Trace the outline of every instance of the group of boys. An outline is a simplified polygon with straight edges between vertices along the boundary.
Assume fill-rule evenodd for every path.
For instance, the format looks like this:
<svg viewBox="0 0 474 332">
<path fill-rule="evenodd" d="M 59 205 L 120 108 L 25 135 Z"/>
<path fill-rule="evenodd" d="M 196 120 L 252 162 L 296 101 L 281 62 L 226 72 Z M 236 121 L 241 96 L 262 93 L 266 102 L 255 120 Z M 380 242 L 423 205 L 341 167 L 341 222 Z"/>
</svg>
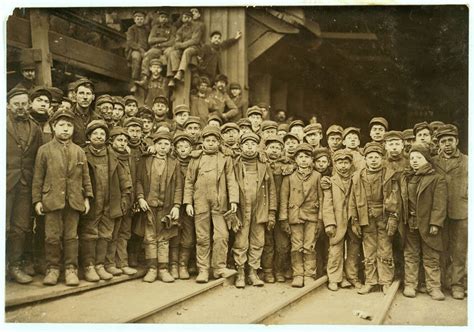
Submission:
<svg viewBox="0 0 474 332">
<path fill-rule="evenodd" d="M 139 106 L 133 97 L 120 98 L 104 95 L 97 97 L 93 111 L 94 86 L 88 79 L 80 79 L 71 89 L 72 106 L 58 105 L 51 107 L 52 96 L 48 89 L 37 87 L 29 92 L 21 87 L 8 92 L 7 141 L 7 259 L 10 274 L 18 283 L 30 283 L 35 272 L 23 264 L 29 244 L 27 234 L 32 232 L 32 206 L 35 212 L 36 239 L 42 243 L 46 268 L 43 284 L 56 285 L 63 265 L 66 285 L 79 285 L 78 266 L 82 267 L 86 281 L 108 280 L 119 274 L 135 274 L 138 254 L 143 250 L 147 269 L 143 281 L 189 279 L 194 259 L 197 270 L 196 282 L 205 283 L 211 277 L 227 277 L 236 272 L 236 288 L 292 279 L 292 287 L 302 287 L 324 269 L 327 273 L 329 290 L 354 286 L 359 294 L 367 294 L 379 284 L 386 293 L 397 273 L 404 278 L 404 295 L 412 298 L 423 285 L 434 299 L 442 301 L 441 283 L 450 288 L 454 298 L 463 299 L 465 290 L 467 234 L 467 157 L 458 150 L 458 130 L 454 125 L 422 122 L 402 132 L 390 130 L 387 120 L 378 116 L 369 122 L 370 142 L 360 149 L 360 128 L 331 125 L 326 132 L 327 148 L 322 147 L 323 131 L 321 124 L 295 120 L 287 124 L 266 120 L 268 108 L 253 106 L 246 110 L 246 116 L 235 122 L 224 122 L 222 118 L 210 116 L 207 120 L 192 115 L 187 104 L 173 107 L 174 121 L 168 118 L 169 107 L 167 97 L 156 96 L 153 109 Z M 419 264 L 423 265 L 425 283 L 419 277 Z M 363 256 L 364 270 L 358 270 Z"/>
</svg>

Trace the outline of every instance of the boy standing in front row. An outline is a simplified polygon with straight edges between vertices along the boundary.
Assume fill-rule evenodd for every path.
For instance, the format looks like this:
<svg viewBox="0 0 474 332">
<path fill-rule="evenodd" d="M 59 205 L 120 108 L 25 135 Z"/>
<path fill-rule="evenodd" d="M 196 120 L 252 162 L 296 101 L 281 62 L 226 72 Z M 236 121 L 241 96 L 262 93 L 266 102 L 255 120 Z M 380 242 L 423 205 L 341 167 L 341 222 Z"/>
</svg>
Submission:
<svg viewBox="0 0 474 332">
<path fill-rule="evenodd" d="M 42 284 L 49 285 L 56 285 L 60 272 L 61 258 L 62 254 L 64 258 L 66 285 L 75 286 L 80 283 L 77 276 L 78 256 L 78 240 L 77 231 L 80 213 L 88 214 L 90 208 L 89 199 L 93 198 L 92 187 L 85 152 L 77 145 L 71 141 L 74 129 L 74 114 L 69 111 L 59 111 L 50 119 L 54 133 L 54 139 L 39 148 L 36 158 L 32 189 L 33 204 L 38 215 L 45 215 L 45 249 L 47 265 L 47 272 Z"/>
</svg>

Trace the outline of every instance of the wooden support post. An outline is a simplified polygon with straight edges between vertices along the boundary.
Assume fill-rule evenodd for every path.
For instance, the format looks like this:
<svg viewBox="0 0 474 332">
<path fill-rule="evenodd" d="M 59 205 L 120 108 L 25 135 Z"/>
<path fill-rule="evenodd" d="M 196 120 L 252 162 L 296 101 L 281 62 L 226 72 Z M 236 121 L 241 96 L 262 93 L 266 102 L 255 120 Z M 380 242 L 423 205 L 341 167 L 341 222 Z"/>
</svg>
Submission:
<svg viewBox="0 0 474 332">
<path fill-rule="evenodd" d="M 49 21 L 48 17 L 49 15 L 45 9 L 36 8 L 34 9 L 30 9 L 30 19 L 31 37 L 32 49 L 39 49 L 41 53 L 41 60 L 36 63 L 36 83 L 40 85 L 52 86 L 52 79 L 51 75 L 52 59 L 49 48 L 49 40 L 48 36 L 49 30 Z"/>
<path fill-rule="evenodd" d="M 302 118 L 304 111 L 304 88 L 297 83 L 299 82 L 292 82 L 289 89 L 288 94 L 288 115 L 297 118 Z"/>
<path fill-rule="evenodd" d="M 177 105 L 184 104 L 189 105 L 192 75 L 191 70 L 187 69 L 184 76 L 184 81 L 182 82 L 175 81 L 176 84 L 172 95 L 173 108 Z M 172 112 L 172 110 L 169 111 Z"/>
<path fill-rule="evenodd" d="M 271 88 L 272 76 L 267 73 L 254 76 L 251 88 L 252 88 L 251 102 L 254 104 L 261 102 L 266 102 L 264 103 L 270 104 L 271 100 Z"/>
<path fill-rule="evenodd" d="M 271 105 L 273 112 L 277 109 L 282 109 L 287 110 L 288 104 L 287 106 L 288 96 L 288 83 L 285 81 L 278 80 L 274 80 L 272 85 L 271 92 Z"/>
</svg>

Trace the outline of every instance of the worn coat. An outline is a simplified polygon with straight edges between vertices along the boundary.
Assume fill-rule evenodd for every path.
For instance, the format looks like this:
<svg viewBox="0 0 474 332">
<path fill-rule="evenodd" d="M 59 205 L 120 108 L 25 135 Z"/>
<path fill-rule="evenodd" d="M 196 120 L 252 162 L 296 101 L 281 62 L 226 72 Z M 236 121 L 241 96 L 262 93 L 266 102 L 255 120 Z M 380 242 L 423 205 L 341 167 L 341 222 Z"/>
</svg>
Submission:
<svg viewBox="0 0 474 332">
<path fill-rule="evenodd" d="M 447 212 L 450 219 L 468 219 L 468 156 L 458 151 L 458 157 L 450 160 L 453 162 L 447 163 L 443 159 L 441 155 L 433 158 L 433 161 L 436 171 L 444 177 L 447 183 L 448 189 L 448 195 L 447 197 L 448 201 Z"/>
<path fill-rule="evenodd" d="M 174 48 L 183 50 L 192 46 L 200 47 L 203 41 L 204 36 L 205 26 L 202 21 L 193 21 L 183 25 L 177 30 L 176 35 Z"/>
<path fill-rule="evenodd" d="M 369 225 L 369 216 L 368 207 L 365 189 L 361 177 L 361 173 L 366 171 L 366 167 L 355 173 L 352 178 L 352 185 L 349 203 L 349 216 L 351 219 L 358 218 L 360 226 L 365 226 Z M 389 197 L 393 197 L 396 201 L 397 207 L 397 211 L 400 211 L 400 193 L 398 179 L 396 175 L 397 173 L 392 169 L 382 168 L 383 176 L 383 195 L 384 203 L 383 212 L 385 220 L 388 217 L 385 202 Z"/>
<path fill-rule="evenodd" d="M 77 145 L 71 142 L 69 144 L 69 157 L 67 166 L 62 163 L 62 150 L 65 147 L 54 138 L 48 143 L 40 147 L 37 154 L 33 179 L 32 196 L 33 203 L 42 202 L 45 212 L 49 212 L 65 208 L 66 200 L 71 208 L 78 211 L 83 212 L 85 208 L 84 201 L 85 197 L 93 198 L 93 193 L 86 156 L 84 151 Z"/>
<path fill-rule="evenodd" d="M 283 221 L 286 220 L 291 224 L 297 224 L 303 222 L 317 222 L 322 220 L 322 214 L 320 208 L 322 205 L 323 196 L 320 182 L 321 178 L 320 174 L 314 170 L 306 181 L 309 185 L 307 186 L 308 190 L 299 186 L 300 181 L 298 178 L 297 171 L 294 171 L 293 173 L 284 177 L 282 182 L 280 194 L 280 201 L 279 220 Z"/>
<path fill-rule="evenodd" d="M 257 191 L 256 213 L 256 223 L 264 223 L 268 222 L 269 211 L 276 211 L 277 207 L 276 189 L 274 180 L 270 166 L 267 164 L 257 160 L 257 167 L 258 183 L 259 187 Z M 241 157 L 238 157 L 234 163 L 234 169 L 236 178 L 239 188 L 239 193 L 240 197 L 245 197 L 244 170 L 244 165 L 242 164 Z M 246 222 L 243 218 L 245 215 L 246 205 L 243 199 L 239 207 L 239 213 L 244 223 Z"/>
<path fill-rule="evenodd" d="M 153 25 L 151 29 L 150 33 L 148 37 L 148 43 L 151 47 L 155 47 L 164 48 L 172 46 L 175 40 L 176 28 L 168 23 L 160 24 L 156 23 L 158 24 Z"/>
<path fill-rule="evenodd" d="M 429 229 L 431 225 L 443 227 L 447 212 L 447 184 L 444 178 L 433 169 L 420 180 L 417 192 L 416 211 L 415 213 L 419 231 L 423 240 L 432 248 L 439 251 L 443 251 L 442 231 L 435 236 L 429 234 Z M 403 210 L 401 216 L 403 222 L 407 225 L 409 212 L 408 205 L 408 186 L 406 173 L 401 175 L 400 184 Z"/>
<path fill-rule="evenodd" d="M 200 51 L 200 55 L 199 55 L 201 59 L 199 63 L 199 69 L 201 73 L 207 76 L 211 81 L 215 78 L 217 74 L 223 73 L 223 68 L 221 56 L 221 52 L 236 43 L 239 39 L 231 38 L 230 39 L 224 40 L 219 46 L 215 46 L 210 44 L 203 45 Z"/>
<path fill-rule="evenodd" d="M 348 212 L 350 195 L 351 186 L 346 190 L 343 184 L 342 180 L 337 173 L 330 178 L 331 182 L 331 188 L 323 190 L 323 206 L 322 210 L 323 220 L 325 226 L 333 225 L 336 226 L 336 235 L 329 239 L 331 245 L 335 245 L 344 239 L 346 234 L 349 220 L 349 216 Z"/>
<path fill-rule="evenodd" d="M 120 161 L 113 150 L 109 145 L 107 148 L 109 177 L 109 204 L 110 218 L 113 219 L 123 216 L 126 211 L 122 211 L 121 202 L 122 197 L 125 195 L 130 205 L 130 197 L 132 190 L 132 181 L 130 173 L 127 169 L 127 165 Z M 96 197 L 96 183 L 97 179 L 96 166 L 93 162 L 93 158 L 88 158 L 89 174 L 90 174 L 93 191 Z M 92 201 L 91 209 L 85 218 L 90 219 L 95 219 L 96 217 L 95 205 Z M 85 147 L 86 158 L 91 154 L 89 147 Z"/>
<path fill-rule="evenodd" d="M 144 25 L 140 27 L 135 24 L 131 25 L 126 33 L 126 48 L 125 50 L 127 59 L 129 59 L 132 51 L 142 49 L 146 51 L 148 48 L 148 41 L 149 31 L 148 27 Z"/>
<path fill-rule="evenodd" d="M 225 155 L 219 152 L 217 158 L 217 168 L 218 172 L 217 177 L 217 183 L 218 211 L 224 213 L 228 211 L 229 207 L 229 203 L 239 203 L 239 188 L 235 178 L 232 158 Z M 193 204 L 196 214 L 208 211 L 208 206 L 200 206 L 200 204 L 195 204 L 195 184 L 197 179 L 200 161 L 203 153 L 196 153 L 191 160 L 189 164 L 185 181 L 183 204 Z"/>
<path fill-rule="evenodd" d="M 24 149 L 22 147 L 12 120 L 8 115 L 7 120 L 7 168 L 6 172 L 7 178 L 6 188 L 8 192 L 13 189 L 20 180 L 23 174 L 24 179 L 30 186 L 32 182 L 35 159 L 39 148 L 42 144 L 42 134 L 41 130 L 32 119 L 28 120 L 30 127 L 28 141 Z"/>
</svg>

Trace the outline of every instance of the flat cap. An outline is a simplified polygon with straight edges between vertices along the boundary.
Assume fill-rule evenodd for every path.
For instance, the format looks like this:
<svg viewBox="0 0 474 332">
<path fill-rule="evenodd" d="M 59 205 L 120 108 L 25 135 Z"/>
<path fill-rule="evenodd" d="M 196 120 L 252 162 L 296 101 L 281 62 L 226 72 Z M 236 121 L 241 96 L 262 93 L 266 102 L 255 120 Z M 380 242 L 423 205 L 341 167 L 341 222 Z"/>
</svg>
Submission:
<svg viewBox="0 0 474 332">
<path fill-rule="evenodd" d="M 445 124 L 440 127 L 437 130 L 436 136 L 438 140 L 443 136 L 451 136 L 458 137 L 458 129 L 455 125 L 449 124 Z"/>
<path fill-rule="evenodd" d="M 305 127 L 305 125 L 303 121 L 298 119 L 299 120 L 294 120 L 290 122 L 288 129 L 290 132 L 292 128 L 292 127 L 297 126 Z"/>
<path fill-rule="evenodd" d="M 190 112 L 189 106 L 185 104 L 180 104 L 176 106 L 175 105 L 173 112 L 174 115 L 176 115 L 183 112 Z"/>
<path fill-rule="evenodd" d="M 376 142 L 368 142 L 364 147 L 363 152 L 364 156 L 365 156 L 372 152 L 376 152 L 383 156 L 384 154 L 384 149 L 382 145 L 380 143 Z"/>
<path fill-rule="evenodd" d="M 136 115 L 137 117 L 142 118 L 150 118 L 153 120 L 155 119 L 155 115 L 153 111 L 149 108 L 146 106 L 140 106 Z"/>
<path fill-rule="evenodd" d="M 445 123 L 441 121 L 433 121 L 429 123 L 429 125 L 432 129 L 434 131 L 440 127 L 444 125 L 445 125 Z"/>
<path fill-rule="evenodd" d="M 414 125 L 413 132 L 415 136 L 420 131 L 424 129 L 428 129 L 430 132 L 431 134 L 432 130 L 432 129 L 428 123 L 429 122 L 423 121 L 425 122 L 421 122 Z"/>
<path fill-rule="evenodd" d="M 247 113 L 247 117 L 249 117 L 254 114 L 257 114 L 261 116 L 263 115 L 262 111 L 261 111 L 260 107 L 256 106 L 251 106 L 253 107 L 248 108 Z"/>
<path fill-rule="evenodd" d="M 158 58 L 154 58 L 149 61 L 149 66 L 156 65 L 161 66 L 163 65 L 162 61 Z"/>
<path fill-rule="evenodd" d="M 256 134 L 252 132 L 248 132 L 243 134 L 240 136 L 240 144 L 242 144 L 247 141 L 250 140 L 255 142 L 258 144 L 260 141 L 260 137 Z"/>
<path fill-rule="evenodd" d="M 201 136 L 204 138 L 212 135 L 218 138 L 219 140 L 221 137 L 221 133 L 219 128 L 215 126 L 209 126 L 209 125 L 203 128 L 202 132 Z"/>
<path fill-rule="evenodd" d="M 171 142 L 173 142 L 173 139 L 171 133 L 166 131 L 158 131 L 152 135 L 152 138 L 153 142 L 157 142 L 159 140 L 163 139 L 167 140 Z"/>
<path fill-rule="evenodd" d="M 332 134 L 338 134 L 342 136 L 344 130 L 343 129 L 340 125 L 334 124 L 329 127 L 326 132 L 326 136 L 328 136 Z"/>
<path fill-rule="evenodd" d="M 304 128 L 303 130 L 305 134 L 308 134 L 318 132 L 322 132 L 322 125 L 319 123 L 312 123 L 314 124 L 310 124 L 305 127 Z"/>
<path fill-rule="evenodd" d="M 331 157 L 329 149 L 324 147 L 322 147 L 314 149 L 313 153 L 314 155 L 314 159 L 316 160 L 324 156 L 325 156 L 329 159 L 327 160 L 331 160 Z"/>
<path fill-rule="evenodd" d="M 342 134 L 343 139 L 350 133 L 356 133 L 360 138 L 360 128 L 352 127 L 348 127 L 346 128 L 345 128 Z"/>
<path fill-rule="evenodd" d="M 296 157 L 297 154 L 301 152 L 305 152 L 312 156 L 313 156 L 313 149 L 311 145 L 307 143 L 301 143 L 296 147 L 294 155 Z"/>
<path fill-rule="evenodd" d="M 140 9 L 135 9 L 133 12 L 133 16 L 139 15 L 146 16 L 146 12 L 144 10 Z"/>
<path fill-rule="evenodd" d="M 221 81 L 225 82 L 227 85 L 228 81 L 228 77 L 226 75 L 222 74 L 219 74 L 215 77 L 214 82 L 215 83 Z"/>
<path fill-rule="evenodd" d="M 413 152 L 418 152 L 423 155 L 426 160 L 430 163 L 432 163 L 432 159 L 429 145 L 428 145 L 424 143 L 415 143 L 411 146 L 409 154 L 410 153 L 411 154 Z"/>
<path fill-rule="evenodd" d="M 29 96 L 30 100 L 34 100 L 37 97 L 42 96 L 46 96 L 49 100 L 51 103 L 52 99 L 52 95 L 49 89 L 43 86 L 36 86 L 30 91 Z"/>
<path fill-rule="evenodd" d="M 210 79 L 206 76 L 201 76 L 199 79 L 199 84 L 205 83 L 206 84 L 209 86 L 211 85 L 211 83 Z"/>
<path fill-rule="evenodd" d="M 113 99 L 113 103 L 115 104 L 119 104 L 125 107 L 125 103 L 124 98 L 123 98 L 120 96 L 114 96 Z"/>
<path fill-rule="evenodd" d="M 217 114 L 215 113 L 216 114 L 211 114 L 208 118 L 208 123 L 213 120 L 219 122 L 219 125 L 222 125 L 223 121 L 221 117 Z"/>
<path fill-rule="evenodd" d="M 141 128 L 143 128 L 143 124 L 142 119 L 141 119 L 137 117 L 128 117 L 130 118 L 126 118 L 123 124 L 124 127 L 137 126 L 138 126 Z"/>
<path fill-rule="evenodd" d="M 9 91 L 8 90 L 7 97 L 7 101 L 10 101 L 11 98 L 15 96 L 24 94 L 28 96 L 29 94 L 27 89 L 21 88 L 15 88 L 17 87 L 13 88 Z"/>
<path fill-rule="evenodd" d="M 158 103 L 160 103 L 164 104 L 168 107 L 169 105 L 169 101 L 167 97 L 160 95 L 156 97 L 153 100 L 153 104 Z"/>
<path fill-rule="evenodd" d="M 396 140 L 403 140 L 403 134 L 401 131 L 397 131 L 394 130 L 390 131 L 389 131 L 384 134 L 384 139 L 385 141 Z"/>
<path fill-rule="evenodd" d="M 130 138 L 130 137 L 127 130 L 125 128 L 118 126 L 116 126 L 111 129 L 113 130 L 110 130 L 110 136 L 111 138 L 115 136 L 122 135 L 126 136 L 129 140 Z"/>
<path fill-rule="evenodd" d="M 239 128 L 244 127 L 252 127 L 251 121 L 247 118 L 242 118 L 237 121 L 237 126 L 238 124 Z"/>
<path fill-rule="evenodd" d="M 75 117 L 74 113 L 69 110 L 64 109 L 60 109 L 54 113 L 50 119 L 50 123 L 54 123 L 60 119 L 62 118 L 66 118 L 72 122 L 74 121 Z"/>
<path fill-rule="evenodd" d="M 405 129 L 402 133 L 404 140 L 413 139 L 415 138 L 414 134 L 413 129 Z"/>
<path fill-rule="evenodd" d="M 124 97 L 124 101 L 125 105 L 126 105 L 133 102 L 137 104 L 138 106 L 138 102 L 136 98 L 132 95 L 128 95 Z"/>
<path fill-rule="evenodd" d="M 289 139 L 292 138 L 298 141 L 299 143 L 299 138 L 296 134 L 288 132 L 284 135 L 283 140 L 283 142 L 285 142 Z"/>
<path fill-rule="evenodd" d="M 94 85 L 92 81 L 86 78 L 82 78 L 74 82 L 75 88 L 74 88 L 75 90 L 81 86 L 86 85 L 90 85 L 94 90 Z"/>
<path fill-rule="evenodd" d="M 95 105 L 98 106 L 102 104 L 107 103 L 113 104 L 113 100 L 111 96 L 109 94 L 105 94 L 100 96 L 96 99 L 96 101 Z"/>
<path fill-rule="evenodd" d="M 185 121 L 183 126 L 184 126 L 185 129 L 189 124 L 199 124 L 197 125 L 201 126 L 201 119 L 199 117 L 195 116 L 189 116 L 187 120 Z"/>
<path fill-rule="evenodd" d="M 259 106 L 257 107 L 262 108 L 268 110 L 270 109 L 270 107 L 267 103 L 263 102 L 258 102 L 256 106 Z"/>
<path fill-rule="evenodd" d="M 231 84 L 230 82 L 229 89 L 240 89 L 241 91 L 241 86 L 240 84 L 236 82 L 232 82 Z"/>
<path fill-rule="evenodd" d="M 221 126 L 221 132 L 222 134 L 228 131 L 233 129 L 238 131 L 240 130 L 239 126 L 235 123 L 234 122 L 230 122 Z"/>
<path fill-rule="evenodd" d="M 186 140 L 187 141 L 192 145 L 192 140 L 190 136 L 184 132 L 183 131 L 180 131 L 176 132 L 173 138 L 173 144 L 175 144 L 180 141 L 182 140 Z"/>
<path fill-rule="evenodd" d="M 278 124 L 274 121 L 270 120 L 266 120 L 262 122 L 261 126 L 261 130 L 264 131 L 270 129 L 275 129 L 275 131 L 278 127 Z"/>
<path fill-rule="evenodd" d="M 284 145 L 283 139 L 278 135 L 274 134 L 275 135 L 271 135 L 265 139 L 264 143 L 267 145 L 274 142 L 281 143 L 279 144 Z"/>
<path fill-rule="evenodd" d="M 288 132 L 288 124 L 284 123 L 282 123 L 278 125 L 277 130 L 278 131 L 283 131 Z"/>
<path fill-rule="evenodd" d="M 62 98 L 64 94 L 64 93 L 60 88 L 54 87 L 49 87 L 47 88 L 51 95 L 51 99 L 50 100 L 54 102 L 59 102 Z"/>
<path fill-rule="evenodd" d="M 370 128 L 375 124 L 381 124 L 387 131 L 388 129 L 388 122 L 385 118 L 381 117 L 375 117 L 371 119 L 369 123 L 369 128 Z"/>
<path fill-rule="evenodd" d="M 93 120 L 87 125 L 86 130 L 86 136 L 88 136 L 95 130 L 99 128 L 103 129 L 105 131 L 106 135 L 106 137 L 109 137 L 109 129 L 107 123 L 103 120 Z"/>
<path fill-rule="evenodd" d="M 334 153 L 333 158 L 334 162 L 338 160 L 347 159 L 349 159 L 352 163 L 353 157 L 352 153 L 348 151 L 345 149 L 341 149 L 339 150 L 338 150 Z"/>
</svg>

